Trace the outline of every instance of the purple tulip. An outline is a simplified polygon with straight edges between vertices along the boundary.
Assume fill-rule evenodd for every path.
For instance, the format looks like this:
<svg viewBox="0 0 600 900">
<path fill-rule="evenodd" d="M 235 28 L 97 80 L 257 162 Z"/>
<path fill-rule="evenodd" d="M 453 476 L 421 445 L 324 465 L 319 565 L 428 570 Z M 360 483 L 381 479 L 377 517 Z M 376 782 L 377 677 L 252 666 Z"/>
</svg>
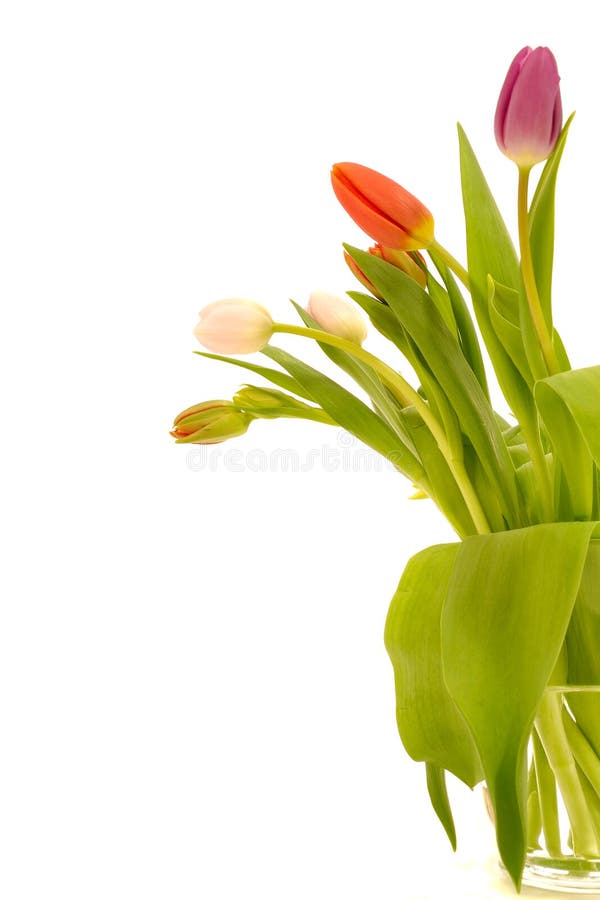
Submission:
<svg viewBox="0 0 600 900">
<path fill-rule="evenodd" d="M 559 85 L 560 79 L 555 58 L 549 48 L 539 47 L 534 50 L 526 46 L 515 57 L 509 69 L 499 96 L 495 117 L 495 136 L 501 151 L 521 168 L 527 168 L 547 158 L 553 150 L 562 127 L 562 107 Z"/>
</svg>

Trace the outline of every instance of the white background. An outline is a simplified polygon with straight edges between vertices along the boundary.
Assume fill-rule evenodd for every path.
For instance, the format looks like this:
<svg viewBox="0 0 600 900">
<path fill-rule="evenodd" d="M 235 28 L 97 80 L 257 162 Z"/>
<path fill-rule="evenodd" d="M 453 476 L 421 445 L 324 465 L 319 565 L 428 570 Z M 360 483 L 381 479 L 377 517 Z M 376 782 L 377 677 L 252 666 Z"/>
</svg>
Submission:
<svg viewBox="0 0 600 900">
<path fill-rule="evenodd" d="M 218 297 L 241 295 L 262 301 L 281 319 L 294 320 L 288 297 L 304 302 L 315 287 L 341 292 L 354 286 L 341 257 L 340 242 L 368 243 L 337 205 L 328 182 L 332 161 L 357 160 L 397 178 L 435 213 L 438 238 L 464 257 L 454 122 L 464 124 L 512 228 L 516 171 L 496 150 L 491 126 L 498 91 L 512 56 L 525 44 L 552 46 L 560 65 L 565 111 L 578 110 L 559 183 L 555 319 L 577 366 L 598 363 L 598 294 L 588 277 L 596 265 L 599 131 L 596 33 L 581 2 L 434 3 L 358 2 L 40 2 L 6 0 L 0 20 L 1 333 L 4 557 L 0 651 L 0 894 L 3 899 L 236 900 L 488 898 L 511 893 L 498 869 L 480 798 L 453 784 L 461 850 L 454 858 L 427 802 L 422 767 L 405 758 L 395 729 L 392 672 L 381 641 L 386 609 L 404 564 L 421 547 L 455 537 L 431 504 L 408 502 L 412 487 L 332 429 L 307 422 L 256 423 L 245 437 L 200 456 L 172 443 L 168 431 L 174 414 L 191 403 L 232 394 L 245 375 L 194 356 L 193 330 L 200 307 Z M 293 339 L 279 342 L 309 360 L 319 359 L 313 349 Z"/>
</svg>

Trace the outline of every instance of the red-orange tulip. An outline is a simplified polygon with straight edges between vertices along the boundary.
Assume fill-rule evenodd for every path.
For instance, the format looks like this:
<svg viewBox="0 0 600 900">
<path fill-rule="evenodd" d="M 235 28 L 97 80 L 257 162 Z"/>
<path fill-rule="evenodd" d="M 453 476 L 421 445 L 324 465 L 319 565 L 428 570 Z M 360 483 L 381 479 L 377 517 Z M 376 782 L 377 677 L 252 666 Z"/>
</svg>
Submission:
<svg viewBox="0 0 600 900">
<path fill-rule="evenodd" d="M 331 177 L 334 191 L 340 203 L 357 224 L 374 240 L 388 247 L 401 250 L 414 250 L 429 246 L 434 239 L 434 222 L 432 214 L 420 201 L 393 180 L 365 166 L 353 163 L 340 163 L 333 166 Z"/>
</svg>

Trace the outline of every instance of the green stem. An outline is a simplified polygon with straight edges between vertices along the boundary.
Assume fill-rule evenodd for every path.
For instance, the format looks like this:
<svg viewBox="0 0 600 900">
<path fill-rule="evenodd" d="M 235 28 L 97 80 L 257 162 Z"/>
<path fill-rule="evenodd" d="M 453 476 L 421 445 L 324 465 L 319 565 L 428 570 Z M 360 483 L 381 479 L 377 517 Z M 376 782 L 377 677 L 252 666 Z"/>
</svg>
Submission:
<svg viewBox="0 0 600 900">
<path fill-rule="evenodd" d="M 574 757 L 577 763 L 600 798 L 600 761 L 594 750 L 576 723 L 568 713 L 563 707 L 563 723 L 566 735 Z"/>
<path fill-rule="evenodd" d="M 527 794 L 527 845 L 529 849 L 540 849 L 539 839 L 543 826 L 538 787 L 537 782 L 535 760 L 533 759 L 530 764 L 528 777 Z"/>
<path fill-rule="evenodd" d="M 470 281 L 468 272 L 449 251 L 434 239 L 428 249 L 437 254 L 444 262 L 452 272 L 456 275 L 466 288 L 470 291 Z"/>
<path fill-rule="evenodd" d="M 550 375 L 560 372 L 561 370 L 543 312 L 535 279 L 529 232 L 528 199 L 528 188 L 530 168 L 519 168 L 518 193 L 518 227 L 521 258 L 521 267 L 526 296 L 532 320 L 539 342 L 545 364 Z"/>
<path fill-rule="evenodd" d="M 542 699 L 535 722 L 537 732 L 561 793 L 571 826 L 574 854 L 586 858 L 596 858 L 600 853 L 600 848 L 593 824 L 590 818 L 585 796 L 578 776 L 576 764 L 562 720 L 562 695 L 548 692 Z"/>
<path fill-rule="evenodd" d="M 273 327 L 274 333 L 290 334 L 316 340 L 342 350 L 369 366 L 378 373 L 403 406 L 413 406 L 429 429 L 448 465 L 461 492 L 478 533 L 490 533 L 490 527 L 480 501 L 465 468 L 463 460 L 456 457 L 453 453 L 443 429 L 427 404 L 414 388 L 397 372 L 377 357 L 365 350 L 358 344 L 321 330 L 299 326 L 275 323 Z"/>
<path fill-rule="evenodd" d="M 538 793 L 545 844 L 546 849 L 551 857 L 557 858 L 562 855 L 555 779 L 537 732 L 534 730 L 532 738 L 533 742 L 533 749 Z"/>
</svg>

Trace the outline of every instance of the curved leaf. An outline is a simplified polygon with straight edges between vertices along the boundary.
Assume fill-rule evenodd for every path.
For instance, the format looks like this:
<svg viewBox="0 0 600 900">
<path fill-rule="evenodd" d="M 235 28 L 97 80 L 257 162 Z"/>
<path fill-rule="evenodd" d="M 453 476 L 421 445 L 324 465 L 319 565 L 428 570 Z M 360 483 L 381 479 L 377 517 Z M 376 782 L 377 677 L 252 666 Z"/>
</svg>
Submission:
<svg viewBox="0 0 600 900">
<path fill-rule="evenodd" d="M 554 246 L 555 193 L 558 170 L 570 126 L 574 116 L 574 112 L 566 122 L 551 155 L 546 162 L 538 183 L 529 211 L 530 229 L 530 241 L 537 287 L 542 307 L 548 328 L 552 327 L 551 293 Z"/>
<path fill-rule="evenodd" d="M 421 551 L 409 560 L 390 606 L 385 627 L 385 644 L 394 669 L 398 729 L 406 751 L 414 759 L 450 771 L 471 787 L 482 779 L 482 772 L 475 746 L 463 719 L 445 685 L 442 669 L 440 622 L 442 608 L 451 574 L 460 544 L 441 544 Z"/>
<path fill-rule="evenodd" d="M 441 823 L 445 830 L 453 849 L 456 850 L 457 843 L 456 838 L 456 832 L 452 813 L 446 786 L 445 771 L 426 762 L 426 769 L 427 785 L 431 803 Z"/>
<path fill-rule="evenodd" d="M 532 375 L 524 345 L 519 316 L 519 293 L 495 281 L 492 277 L 488 275 L 488 305 L 491 324 L 498 339 L 506 352 L 530 388 L 532 388 L 534 379 Z"/>
<path fill-rule="evenodd" d="M 575 518 L 588 519 L 592 517 L 594 506 L 594 479 L 593 464 L 600 465 L 600 365 L 583 369 L 562 372 L 537 382 L 534 389 L 535 400 L 558 458 L 562 464 L 563 476 L 566 480 Z"/>
<path fill-rule="evenodd" d="M 280 387 L 290 391 L 305 399 L 312 401 L 314 398 L 303 388 L 301 384 L 289 375 L 272 368 L 258 365 L 238 358 L 223 355 L 200 351 L 194 351 L 195 354 L 206 358 L 224 362 L 244 369 L 259 375 L 270 381 Z"/>
<path fill-rule="evenodd" d="M 444 675 L 448 690 L 466 720 L 479 753 L 495 812 L 498 846 L 504 863 L 518 888 L 525 860 L 527 784 L 526 747 L 534 716 L 559 655 L 573 609 L 595 523 L 566 522 L 540 525 L 489 535 L 470 536 L 459 546 L 442 615 L 442 654 Z"/>
</svg>

